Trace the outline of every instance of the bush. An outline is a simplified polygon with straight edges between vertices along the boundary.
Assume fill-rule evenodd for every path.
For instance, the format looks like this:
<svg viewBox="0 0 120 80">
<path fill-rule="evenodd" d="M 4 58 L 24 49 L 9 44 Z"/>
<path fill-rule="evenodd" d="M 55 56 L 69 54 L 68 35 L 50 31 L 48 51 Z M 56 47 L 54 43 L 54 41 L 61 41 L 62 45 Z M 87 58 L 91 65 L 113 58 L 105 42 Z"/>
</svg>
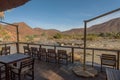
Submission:
<svg viewBox="0 0 120 80">
<path fill-rule="evenodd" d="M 53 38 L 57 39 L 61 39 L 62 38 L 62 34 L 58 33 L 54 35 Z"/>
<path fill-rule="evenodd" d="M 93 41 L 98 39 L 98 35 L 96 34 L 88 34 L 86 38 L 86 40 L 88 40 Z M 84 40 L 84 36 L 83 38 L 80 39 L 83 40 Z"/>
<path fill-rule="evenodd" d="M 92 41 L 97 40 L 97 36 L 87 36 L 87 40 L 88 40 Z"/>
</svg>

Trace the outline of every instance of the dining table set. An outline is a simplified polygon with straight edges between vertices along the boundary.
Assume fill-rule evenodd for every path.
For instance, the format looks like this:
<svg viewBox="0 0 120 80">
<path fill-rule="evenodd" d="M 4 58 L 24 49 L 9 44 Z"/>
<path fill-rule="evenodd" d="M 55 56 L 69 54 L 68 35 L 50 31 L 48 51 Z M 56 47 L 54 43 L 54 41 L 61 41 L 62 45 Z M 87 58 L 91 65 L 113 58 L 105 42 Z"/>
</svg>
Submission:
<svg viewBox="0 0 120 80">
<path fill-rule="evenodd" d="M 30 59 L 34 60 L 28 55 L 26 55 L 22 53 L 11 53 L 13 54 L 8 54 L 2 55 L 0 57 L 0 80 L 2 80 L 4 78 L 6 80 L 14 80 L 11 78 L 15 75 L 12 74 L 17 73 L 13 71 L 16 69 L 13 69 L 15 66 L 17 70 L 18 64 L 18 62 L 20 66 L 19 67 L 18 72 L 22 72 L 23 70 L 22 71 L 23 66 L 24 68 L 29 66 L 33 64 L 31 60 L 30 62 Z M 2 52 L 7 53 L 7 49 L 6 52 L 5 51 L 1 51 L 1 54 L 3 53 Z M 4 77 L 2 77 L 2 73 L 4 70 Z M 33 66 L 31 69 L 32 69 L 35 67 Z M 26 68 L 29 69 L 31 68 Z M 21 80 L 23 79 L 18 79 Z M 34 80 L 33 78 L 32 80 Z M 34 79 L 34 76 L 33 77 Z"/>
</svg>

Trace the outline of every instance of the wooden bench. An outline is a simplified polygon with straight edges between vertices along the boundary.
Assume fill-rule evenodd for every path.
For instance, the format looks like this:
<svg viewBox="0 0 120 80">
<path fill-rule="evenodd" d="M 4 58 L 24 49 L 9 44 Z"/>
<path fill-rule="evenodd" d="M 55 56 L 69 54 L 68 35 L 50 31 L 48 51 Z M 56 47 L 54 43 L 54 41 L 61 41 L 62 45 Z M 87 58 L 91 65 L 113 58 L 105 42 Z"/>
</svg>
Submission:
<svg viewBox="0 0 120 80">
<path fill-rule="evenodd" d="M 120 80 L 120 71 L 118 70 L 107 68 L 106 67 L 107 80 Z"/>
</svg>

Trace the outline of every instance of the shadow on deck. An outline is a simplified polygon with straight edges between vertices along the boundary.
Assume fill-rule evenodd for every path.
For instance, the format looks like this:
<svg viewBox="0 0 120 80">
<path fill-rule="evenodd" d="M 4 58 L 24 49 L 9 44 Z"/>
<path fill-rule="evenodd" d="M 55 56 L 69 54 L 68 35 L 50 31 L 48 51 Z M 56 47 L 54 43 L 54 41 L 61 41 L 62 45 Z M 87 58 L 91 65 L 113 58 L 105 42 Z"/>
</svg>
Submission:
<svg viewBox="0 0 120 80">
<path fill-rule="evenodd" d="M 103 72 L 102 74 L 99 70 L 98 72 L 99 72 L 97 76 L 93 78 L 89 78 L 79 77 L 75 75 L 72 71 L 72 66 L 73 68 L 74 64 L 64 65 L 60 64 L 62 65 L 53 63 L 49 63 L 42 61 L 36 60 L 35 63 L 35 80 L 106 80 L 106 74 Z"/>
</svg>

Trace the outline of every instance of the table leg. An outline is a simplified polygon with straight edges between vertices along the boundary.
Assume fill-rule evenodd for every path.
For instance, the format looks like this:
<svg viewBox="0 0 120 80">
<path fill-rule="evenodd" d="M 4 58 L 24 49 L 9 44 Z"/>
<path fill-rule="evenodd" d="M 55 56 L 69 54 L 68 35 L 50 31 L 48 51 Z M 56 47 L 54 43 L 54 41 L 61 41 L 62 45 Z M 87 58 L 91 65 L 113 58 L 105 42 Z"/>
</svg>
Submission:
<svg viewBox="0 0 120 80">
<path fill-rule="evenodd" d="M 7 64 L 5 64 L 5 76 L 6 80 L 10 80 L 9 68 L 9 65 Z"/>
</svg>

